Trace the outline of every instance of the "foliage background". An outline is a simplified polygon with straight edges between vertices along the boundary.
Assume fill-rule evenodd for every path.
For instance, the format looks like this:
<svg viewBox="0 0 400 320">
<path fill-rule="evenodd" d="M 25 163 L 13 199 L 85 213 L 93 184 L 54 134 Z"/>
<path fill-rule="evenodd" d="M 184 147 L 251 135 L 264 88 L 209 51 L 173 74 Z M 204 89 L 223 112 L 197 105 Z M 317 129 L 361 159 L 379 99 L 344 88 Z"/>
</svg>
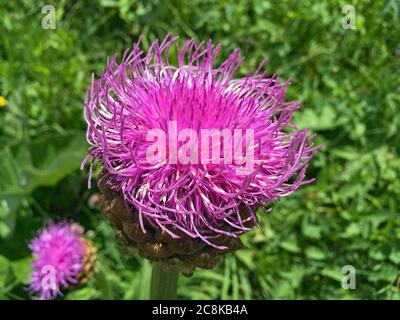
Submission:
<svg viewBox="0 0 400 320">
<path fill-rule="evenodd" d="M 284 79 L 290 77 L 294 80 L 289 92 L 289 99 L 302 101 L 304 108 L 297 113 L 295 120 L 301 128 L 311 127 L 324 147 L 312 162 L 308 176 L 317 176 L 317 182 L 276 203 L 271 214 L 260 213 L 262 227 L 242 237 L 248 248 L 228 257 L 214 271 L 197 271 L 192 278 L 180 278 L 179 297 L 193 299 L 399 299 L 400 228 L 400 171 L 399 56 L 394 53 L 400 46 L 400 4 L 398 0 L 356 1 L 303 1 L 221 0 L 165 1 L 161 0 L 25 1 L 0 1 L 0 94 L 8 99 L 6 106 L 0 109 L 0 299 L 31 299 L 24 289 L 28 279 L 30 258 L 26 243 L 47 218 L 65 218 L 77 220 L 86 227 L 99 250 L 99 266 L 101 273 L 86 286 L 66 294 L 62 299 L 147 299 L 151 267 L 149 262 L 136 256 L 128 257 L 120 250 L 109 227 L 102 217 L 98 206 L 91 204 L 90 198 L 97 190 L 87 190 L 87 173 L 79 171 L 80 162 L 87 149 L 82 116 L 82 101 L 92 73 L 99 75 L 108 57 L 130 46 L 142 34 L 145 48 L 154 38 L 163 38 L 168 31 L 185 38 L 208 39 L 222 43 L 226 52 L 238 46 L 247 59 L 241 69 L 242 74 L 257 66 L 264 57 L 269 57 L 269 70 Z M 57 30 L 43 30 L 41 8 L 47 4 L 56 5 Z M 357 271 L 357 287 L 354 291 L 341 289 L 343 265 L 353 265 Z M 343 30 L 341 7 L 352 3 L 356 9 L 356 30 Z"/>
</svg>

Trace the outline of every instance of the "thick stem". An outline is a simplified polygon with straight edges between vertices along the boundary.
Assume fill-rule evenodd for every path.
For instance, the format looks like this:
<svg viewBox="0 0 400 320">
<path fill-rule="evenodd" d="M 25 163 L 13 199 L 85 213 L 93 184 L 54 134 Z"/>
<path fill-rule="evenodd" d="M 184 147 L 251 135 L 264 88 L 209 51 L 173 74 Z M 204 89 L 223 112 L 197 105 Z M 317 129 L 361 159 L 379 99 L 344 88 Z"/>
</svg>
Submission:
<svg viewBox="0 0 400 320">
<path fill-rule="evenodd" d="M 153 266 L 151 280 L 151 287 L 150 298 L 153 300 L 172 300 L 177 298 L 177 284 L 179 271 L 175 269 L 169 271 L 165 271 L 162 267 L 161 263 L 154 263 Z"/>
</svg>

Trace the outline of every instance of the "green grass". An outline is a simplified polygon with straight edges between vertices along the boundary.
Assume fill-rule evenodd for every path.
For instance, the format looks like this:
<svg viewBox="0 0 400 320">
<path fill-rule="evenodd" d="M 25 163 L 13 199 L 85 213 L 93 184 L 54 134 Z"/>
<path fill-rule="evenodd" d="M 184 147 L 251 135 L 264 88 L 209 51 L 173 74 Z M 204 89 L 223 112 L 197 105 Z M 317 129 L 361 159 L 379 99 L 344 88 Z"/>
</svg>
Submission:
<svg viewBox="0 0 400 320">
<path fill-rule="evenodd" d="M 0 5 L 0 93 L 8 103 L 0 112 L 0 299 L 31 299 L 24 289 L 28 279 L 30 258 L 26 243 L 46 218 L 72 218 L 92 231 L 93 240 L 98 248 L 100 275 L 83 288 L 67 293 L 64 299 L 95 299 L 113 296 L 118 299 L 145 299 L 149 297 L 150 262 L 136 256 L 129 257 L 120 249 L 98 208 L 90 205 L 88 199 L 97 189 L 87 191 L 87 172 L 79 172 L 79 165 L 87 149 L 82 114 L 82 102 L 92 74 L 99 75 L 108 57 L 130 46 L 142 34 L 145 49 L 154 38 L 163 38 L 167 32 L 186 38 L 222 42 L 225 56 L 232 48 L 240 47 L 246 59 L 239 73 L 244 74 L 258 65 L 265 56 L 269 59 L 268 70 L 284 79 L 293 78 L 287 98 L 301 101 L 303 106 L 294 119 L 300 128 L 311 127 L 318 135 L 316 141 L 324 145 L 312 162 L 309 172 L 317 181 L 273 205 L 272 214 L 260 213 L 260 228 L 243 236 L 247 248 L 228 257 L 214 270 L 196 272 L 192 278 L 180 278 L 179 297 L 205 299 L 400 299 L 400 292 L 397 286 L 400 260 L 400 89 L 400 59 L 394 52 L 400 45 L 400 2 L 395 0 L 383 1 L 219 1 L 161 1 L 96 0 L 98 1 L 53 1 L 57 11 L 56 30 L 43 30 L 41 9 L 48 1 L 2 1 Z M 356 30 L 343 30 L 341 7 L 351 2 L 356 8 Z M 357 271 L 357 286 L 355 290 L 341 289 L 343 265 L 353 265 Z"/>
</svg>

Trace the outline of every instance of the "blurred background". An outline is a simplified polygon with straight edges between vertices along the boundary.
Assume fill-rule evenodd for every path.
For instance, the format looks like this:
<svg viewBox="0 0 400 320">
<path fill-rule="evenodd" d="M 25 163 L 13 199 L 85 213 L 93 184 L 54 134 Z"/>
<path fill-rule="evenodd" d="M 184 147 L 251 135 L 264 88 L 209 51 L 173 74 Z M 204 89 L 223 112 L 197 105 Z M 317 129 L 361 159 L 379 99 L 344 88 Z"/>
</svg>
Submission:
<svg viewBox="0 0 400 320">
<path fill-rule="evenodd" d="M 78 171 L 81 161 L 88 149 L 82 112 L 83 99 L 93 73 L 98 76 L 105 65 L 107 57 L 130 46 L 142 35 L 144 48 L 148 48 L 151 41 L 171 33 L 181 38 L 210 39 L 223 45 L 221 60 L 234 48 L 240 47 L 246 59 L 239 72 L 239 77 L 257 66 L 265 56 L 269 58 L 267 69 L 284 79 L 293 78 L 287 99 L 301 101 L 303 106 L 293 118 L 300 128 L 310 127 L 318 136 L 315 142 L 325 144 L 311 163 L 308 176 L 317 178 L 316 182 L 274 204 L 271 214 L 260 212 L 260 228 L 242 236 L 247 248 L 227 257 L 213 270 L 198 270 L 192 278 L 180 277 L 179 298 L 195 299 L 399 299 L 400 229 L 400 88 L 400 0 L 356 1 L 305 1 L 221 0 L 166 1 L 162 0 L 24 1 L 0 1 L 0 299 L 32 299 L 25 291 L 31 259 L 27 243 L 46 219 L 74 219 L 85 227 L 98 249 L 98 266 L 105 277 L 92 279 L 86 286 L 67 293 L 63 299 L 148 299 L 151 263 L 137 256 L 128 256 L 119 248 L 110 227 L 101 215 L 97 188 L 87 189 L 88 170 Z M 346 290 L 341 286 L 344 265 L 352 265 L 356 270 L 356 290 Z M 55 7 L 55 29 L 43 29 L 41 8 L 47 4 Z M 342 7 L 347 4 L 355 5 L 355 29 L 344 29 Z"/>
</svg>

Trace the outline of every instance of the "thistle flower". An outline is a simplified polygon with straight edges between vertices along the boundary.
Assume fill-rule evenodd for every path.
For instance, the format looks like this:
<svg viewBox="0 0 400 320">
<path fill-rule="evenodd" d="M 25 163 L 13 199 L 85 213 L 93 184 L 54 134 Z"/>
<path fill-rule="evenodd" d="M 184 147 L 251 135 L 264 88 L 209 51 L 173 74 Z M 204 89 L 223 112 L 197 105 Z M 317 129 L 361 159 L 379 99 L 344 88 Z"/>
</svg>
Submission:
<svg viewBox="0 0 400 320">
<path fill-rule="evenodd" d="M 133 240 L 136 247 L 140 247 L 139 239 L 146 238 L 145 245 L 159 233 L 166 237 L 152 245 L 165 244 L 169 242 L 190 239 L 207 247 L 222 251 L 238 247 L 238 236 L 257 224 L 256 210 L 293 192 L 302 185 L 314 181 L 304 178 L 308 163 L 318 148 L 310 144 L 313 136 L 308 134 L 309 129 L 299 130 L 291 123 L 293 112 L 299 108 L 299 102 L 285 102 L 286 88 L 290 81 L 281 83 L 276 76 L 267 77 L 263 62 L 256 71 L 242 78 L 234 79 L 235 75 L 243 60 L 237 48 L 218 66 L 215 62 L 221 45 L 213 45 L 211 41 L 198 43 L 189 39 L 181 48 L 177 44 L 177 37 L 167 36 L 162 42 L 154 41 L 146 55 L 140 48 L 140 40 L 124 52 L 122 61 L 118 64 L 116 54 L 108 63 L 100 78 L 92 81 L 91 87 L 87 92 L 84 104 L 84 115 L 88 126 L 87 139 L 91 148 L 81 167 L 90 159 L 100 164 L 104 170 L 98 182 L 104 193 L 108 194 L 105 212 L 110 219 L 121 241 Z M 160 131 L 165 133 L 165 146 L 159 145 L 149 159 L 149 150 L 154 150 L 154 140 L 147 139 Z M 179 140 L 180 132 L 189 129 L 196 143 L 185 149 L 187 140 Z M 238 157 L 227 156 L 225 147 L 237 150 L 246 149 L 246 157 L 241 150 Z M 177 49 L 176 66 L 169 62 L 171 57 L 169 50 Z M 237 130 L 246 132 L 246 139 L 242 136 L 235 140 Z M 202 130 L 212 132 L 207 143 L 202 142 L 206 135 Z M 228 138 L 221 143 L 221 132 L 227 133 Z M 112 210 L 112 200 L 117 209 Z M 248 148 L 248 136 L 252 142 Z M 232 240 L 236 245 L 226 244 Z M 168 257 L 178 255 L 176 251 Z M 124 217 L 129 219 L 123 224 Z"/>
<path fill-rule="evenodd" d="M 56 223 L 50 220 L 45 227 L 40 230 L 35 238 L 29 243 L 29 247 L 32 251 L 34 258 L 32 265 L 32 270 L 29 288 L 31 292 L 36 294 L 42 299 L 53 299 L 57 296 L 62 294 L 61 288 L 66 289 L 78 284 L 84 283 L 90 276 L 94 269 L 95 255 L 96 251 L 90 240 L 82 238 L 83 228 L 79 224 L 63 221 Z"/>
</svg>

